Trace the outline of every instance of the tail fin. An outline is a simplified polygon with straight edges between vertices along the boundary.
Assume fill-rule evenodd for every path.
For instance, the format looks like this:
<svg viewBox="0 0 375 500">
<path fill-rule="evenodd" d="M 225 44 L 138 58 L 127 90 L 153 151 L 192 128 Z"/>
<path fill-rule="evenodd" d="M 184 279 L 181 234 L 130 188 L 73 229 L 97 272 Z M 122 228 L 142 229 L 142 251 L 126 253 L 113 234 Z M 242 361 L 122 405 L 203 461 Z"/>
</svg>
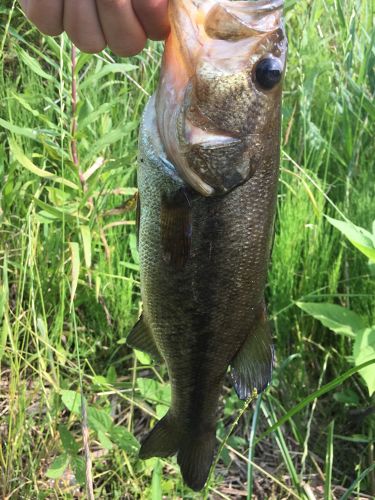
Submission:
<svg viewBox="0 0 375 500">
<path fill-rule="evenodd" d="M 196 437 L 190 435 L 184 441 L 179 449 L 177 459 L 184 481 L 189 487 L 195 491 L 201 490 L 204 486 L 207 480 L 213 460 L 216 441 L 215 432 L 203 434 Z"/>
<path fill-rule="evenodd" d="M 187 486 L 196 491 L 202 490 L 207 480 L 214 455 L 216 440 L 214 430 L 202 434 L 196 435 L 192 432 L 187 432 L 180 428 L 178 424 L 168 412 L 155 426 L 146 437 L 141 446 L 139 453 L 140 459 L 147 459 L 155 456 L 160 457 L 167 457 L 178 452 L 177 459 L 183 478 Z"/>
<path fill-rule="evenodd" d="M 145 459 L 153 457 L 167 457 L 176 453 L 178 449 L 180 438 L 181 436 L 177 425 L 175 425 L 169 411 L 154 427 L 146 437 L 142 444 L 139 452 L 139 456 L 141 459 Z"/>
</svg>

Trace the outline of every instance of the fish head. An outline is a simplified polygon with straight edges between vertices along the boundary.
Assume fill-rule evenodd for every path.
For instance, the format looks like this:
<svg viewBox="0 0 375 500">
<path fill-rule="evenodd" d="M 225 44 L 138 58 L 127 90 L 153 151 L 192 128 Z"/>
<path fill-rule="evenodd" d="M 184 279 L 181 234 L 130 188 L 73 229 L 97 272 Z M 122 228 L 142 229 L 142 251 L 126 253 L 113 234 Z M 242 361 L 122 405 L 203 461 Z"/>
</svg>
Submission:
<svg viewBox="0 0 375 500">
<path fill-rule="evenodd" d="M 171 34 L 167 43 L 158 98 L 159 105 L 158 125 L 167 154 L 181 176 L 193 189 L 206 196 L 226 193 L 246 181 L 254 173 L 262 151 L 271 138 L 279 139 L 282 79 L 284 75 L 287 43 L 282 18 L 282 0 L 239 1 L 191 0 L 172 0 L 170 4 Z"/>
</svg>

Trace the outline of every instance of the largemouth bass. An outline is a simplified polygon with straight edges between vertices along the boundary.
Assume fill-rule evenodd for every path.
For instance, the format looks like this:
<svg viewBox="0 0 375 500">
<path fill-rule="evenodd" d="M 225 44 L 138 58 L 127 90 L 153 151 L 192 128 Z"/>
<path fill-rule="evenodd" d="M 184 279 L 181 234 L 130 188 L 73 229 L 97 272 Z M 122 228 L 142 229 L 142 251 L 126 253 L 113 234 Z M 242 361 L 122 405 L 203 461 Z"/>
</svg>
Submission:
<svg viewBox="0 0 375 500">
<path fill-rule="evenodd" d="M 255 390 L 262 391 L 270 381 L 273 359 L 272 339 L 266 316 L 264 293 L 273 230 L 279 167 L 281 90 L 287 45 L 282 18 L 282 0 L 239 1 L 189 0 L 170 0 L 171 33 L 166 43 L 159 87 L 145 109 L 140 133 L 138 182 L 139 188 L 139 249 L 143 314 L 128 337 L 128 344 L 166 362 L 172 390 L 171 408 L 165 417 L 158 422 L 142 443 L 140 458 L 166 457 L 176 453 L 184 480 L 193 490 L 200 490 L 205 484 L 214 455 L 218 403 L 225 375 L 230 365 L 235 389 L 241 399 L 245 399 Z"/>
</svg>

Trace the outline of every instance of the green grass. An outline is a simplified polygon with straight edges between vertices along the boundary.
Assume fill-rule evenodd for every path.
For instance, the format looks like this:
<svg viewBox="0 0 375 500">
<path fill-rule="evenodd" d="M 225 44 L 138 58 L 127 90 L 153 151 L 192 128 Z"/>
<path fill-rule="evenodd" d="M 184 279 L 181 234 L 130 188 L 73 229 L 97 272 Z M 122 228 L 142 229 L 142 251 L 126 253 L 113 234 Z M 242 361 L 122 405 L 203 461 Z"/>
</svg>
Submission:
<svg viewBox="0 0 375 500">
<path fill-rule="evenodd" d="M 175 459 L 141 461 L 137 459 L 137 441 L 166 410 L 170 396 L 165 367 L 152 367 L 146 355 L 132 353 L 123 343 L 140 310 L 139 269 L 134 235 L 137 139 L 141 111 L 156 86 L 162 45 L 151 43 L 143 53 L 130 60 L 113 59 L 109 54 L 94 56 L 77 53 L 78 98 L 78 132 L 72 139 L 71 48 L 68 39 L 42 37 L 7 0 L 0 10 L 0 443 L 0 498 L 72 498 L 85 478 L 85 445 L 82 432 L 82 405 L 73 392 L 83 390 L 87 414 L 88 444 L 91 453 L 93 490 L 96 498 L 202 498 L 182 485 Z M 329 302 L 352 308 L 371 326 L 375 321 L 374 276 L 365 258 L 325 219 L 324 214 L 340 219 L 340 211 L 356 224 L 370 230 L 374 215 L 375 30 L 373 1 L 294 0 L 286 1 L 286 24 L 290 41 L 283 107 L 283 144 L 276 234 L 267 297 L 276 339 L 277 361 L 273 383 L 258 405 L 244 413 L 231 436 L 227 435 L 242 407 L 229 385 L 226 389 L 218 438 L 226 444 L 206 490 L 210 498 L 239 498 L 249 492 L 256 498 L 333 498 L 375 495 L 375 482 L 373 438 L 375 430 L 374 404 L 361 377 L 351 367 L 351 339 L 331 332 L 296 306 L 296 302 Z M 75 165 L 70 152 L 72 141 L 77 141 L 79 162 Z M 251 421 L 256 423 L 255 435 L 250 435 Z"/>
</svg>

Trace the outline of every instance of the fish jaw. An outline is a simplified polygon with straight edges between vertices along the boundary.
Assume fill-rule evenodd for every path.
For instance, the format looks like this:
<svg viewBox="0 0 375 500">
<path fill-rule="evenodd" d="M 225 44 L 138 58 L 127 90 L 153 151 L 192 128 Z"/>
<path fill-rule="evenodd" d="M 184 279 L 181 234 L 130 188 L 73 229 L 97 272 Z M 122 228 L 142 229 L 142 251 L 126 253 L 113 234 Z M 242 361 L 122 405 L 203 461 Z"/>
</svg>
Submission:
<svg viewBox="0 0 375 500">
<path fill-rule="evenodd" d="M 173 163 L 181 178 L 193 189 L 203 196 L 224 194 L 240 185 L 250 178 L 256 165 L 260 142 L 267 143 L 271 136 L 278 140 L 280 125 L 281 89 L 285 65 L 287 44 L 282 18 L 282 0 L 244 1 L 185 0 L 170 0 L 171 33 L 167 39 L 160 81 L 156 96 L 157 122 L 158 130 L 169 161 Z M 280 78 L 276 85 L 266 88 L 259 83 L 257 67 L 265 59 L 270 60 L 279 68 Z"/>
</svg>

